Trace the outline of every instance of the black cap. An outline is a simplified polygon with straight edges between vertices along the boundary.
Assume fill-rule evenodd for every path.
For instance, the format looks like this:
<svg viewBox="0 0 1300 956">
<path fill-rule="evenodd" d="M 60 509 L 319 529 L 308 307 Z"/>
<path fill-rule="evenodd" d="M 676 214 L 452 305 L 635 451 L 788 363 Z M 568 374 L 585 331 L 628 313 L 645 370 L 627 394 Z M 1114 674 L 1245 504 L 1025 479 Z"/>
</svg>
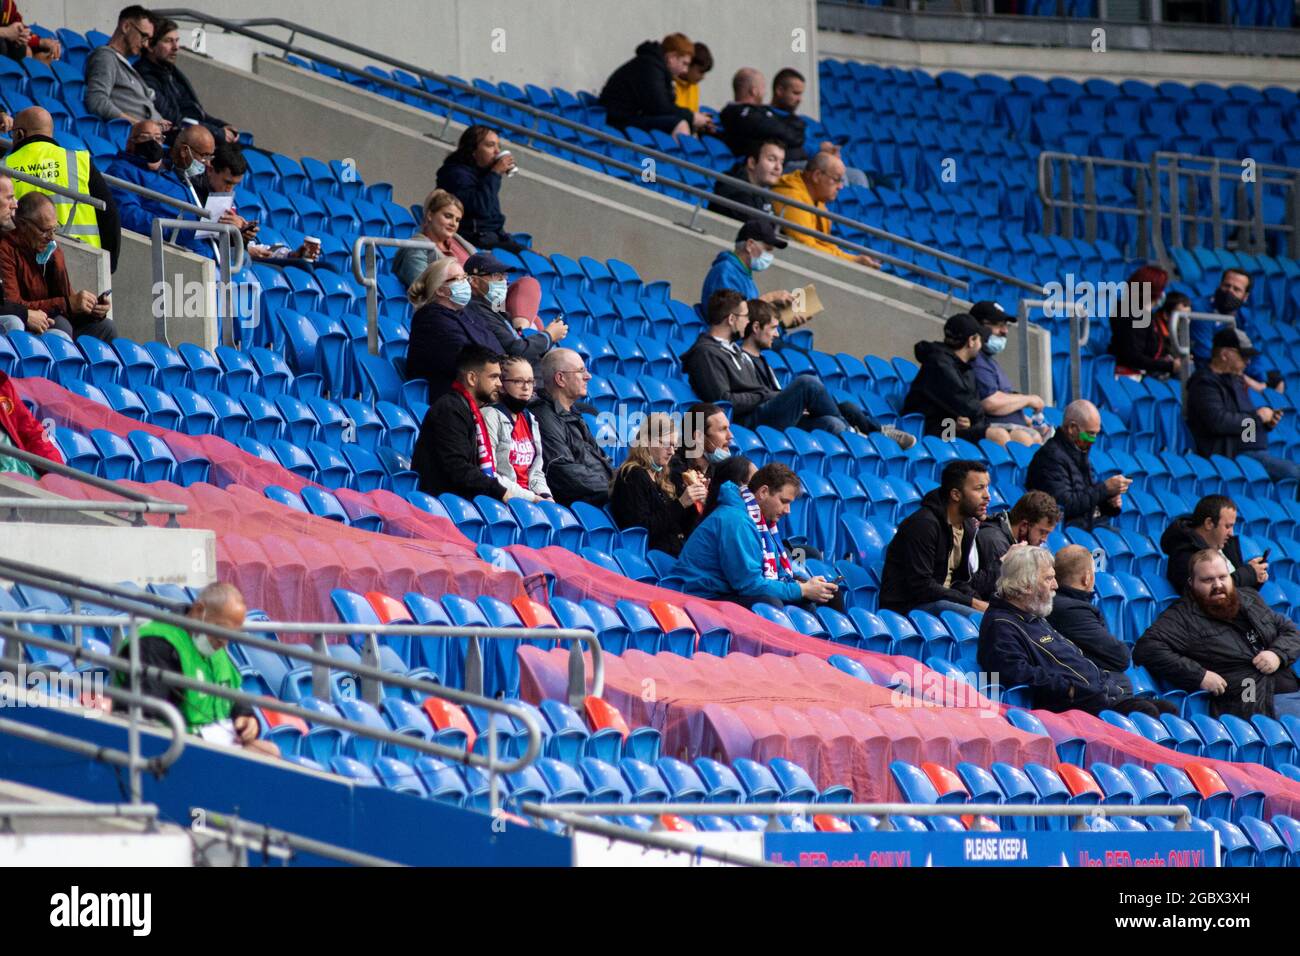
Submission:
<svg viewBox="0 0 1300 956">
<path fill-rule="evenodd" d="M 983 335 L 983 328 L 973 315 L 966 313 L 959 313 L 948 318 L 945 323 L 944 330 L 944 339 L 965 342 L 973 335 Z"/>
<path fill-rule="evenodd" d="M 1016 322 L 1018 317 L 1014 314 L 1007 313 L 998 303 L 990 300 L 984 300 L 971 305 L 970 314 L 982 325 L 990 325 Z"/>
<path fill-rule="evenodd" d="M 517 270 L 498 259 L 490 252 L 477 252 L 469 257 L 464 264 L 464 270 L 467 275 L 480 276 L 512 272 Z"/>
<path fill-rule="evenodd" d="M 1215 333 L 1212 342 L 1212 349 L 1225 348 L 1233 348 L 1238 350 L 1244 358 L 1248 359 L 1260 354 L 1245 332 L 1232 326 L 1228 326 Z"/>
<path fill-rule="evenodd" d="M 766 220 L 753 219 L 746 222 L 740 229 L 736 238 L 736 244 L 752 239 L 774 247 L 778 249 L 785 249 L 789 243 L 778 235 L 774 224 Z"/>
</svg>

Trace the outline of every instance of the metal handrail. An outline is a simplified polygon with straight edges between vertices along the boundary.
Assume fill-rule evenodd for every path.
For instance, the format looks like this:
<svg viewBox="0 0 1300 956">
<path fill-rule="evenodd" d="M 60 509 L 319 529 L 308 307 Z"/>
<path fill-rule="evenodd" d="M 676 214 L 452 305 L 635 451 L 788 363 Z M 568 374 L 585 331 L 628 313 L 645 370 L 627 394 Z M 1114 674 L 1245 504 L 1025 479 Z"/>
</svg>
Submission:
<svg viewBox="0 0 1300 956">
<path fill-rule="evenodd" d="M 226 839 L 228 845 L 242 850 L 253 849 L 265 855 L 277 849 L 297 850 L 349 865 L 373 867 L 398 867 L 404 864 L 306 837 L 276 828 L 251 822 L 204 808 L 193 807 L 190 814 L 196 821 L 192 829 L 194 833 L 202 835 L 212 834 Z"/>
<path fill-rule="evenodd" d="M 1175 349 L 1181 359 L 1179 373 L 1181 383 L 1185 387 L 1189 377 L 1192 357 L 1190 337 L 1192 321 L 1204 321 L 1225 324 L 1235 328 L 1236 324 L 1235 316 L 1215 313 L 1191 312 L 1174 312 L 1171 318 L 1169 334 Z M 1186 414 L 1185 404 L 1182 411 Z"/>
<path fill-rule="evenodd" d="M 1076 400 L 1081 396 L 1080 387 L 1081 349 L 1087 344 L 1090 334 L 1091 316 L 1081 302 L 1072 302 L 1069 315 L 1071 388 L 1071 399 Z M 1022 392 L 1028 391 L 1028 316 L 1031 309 L 1039 309 L 1049 306 L 1057 307 L 1063 304 L 1051 299 L 1021 299 L 1018 304 L 1018 318 L 1020 327 L 1020 371 Z"/>
<path fill-rule="evenodd" d="M 147 502 L 121 502 L 66 499 L 18 498 L 0 498 L 0 510 L 9 509 L 9 521 L 17 520 L 18 512 L 25 510 L 52 511 L 118 512 L 136 514 L 137 518 L 135 522 L 137 526 L 143 524 L 142 515 L 149 513 L 154 513 L 174 515 L 187 513 L 186 505 L 179 504 L 155 504 Z"/>
<path fill-rule="evenodd" d="M 168 287 L 165 272 L 162 232 L 166 229 L 195 232 L 218 232 L 218 264 L 220 268 L 219 288 L 226 308 L 218 312 L 235 321 L 234 289 L 232 283 L 232 275 L 244 266 L 244 243 L 241 231 L 232 223 L 157 218 L 153 220 L 151 254 L 155 296 L 155 339 L 171 346 L 167 333 L 167 327 L 172 296 L 165 293 Z M 233 248 L 237 253 L 237 261 L 232 263 Z M 159 296 L 162 301 L 162 309 L 156 307 Z"/>
<path fill-rule="evenodd" d="M 810 204 L 806 204 L 717 171 L 581 124 L 562 116 L 482 90 L 465 83 L 282 18 L 225 19 L 187 8 L 174 8 L 158 11 L 159 15 L 213 25 L 284 51 L 305 56 L 371 83 L 442 106 L 448 110 L 446 129 L 453 111 L 484 120 L 493 125 L 640 176 L 643 169 L 539 132 L 531 128 L 377 75 L 358 73 L 354 66 L 293 45 L 292 36 L 300 34 L 396 67 L 533 118 L 534 123 L 546 122 L 677 167 L 778 203 L 808 212 L 834 222 L 1020 288 L 1042 294 L 1040 286 L 933 247 Z M 788 231 L 796 231 L 866 253 L 911 271 L 964 289 L 966 283 L 835 236 L 808 229 L 681 182 L 660 176 L 658 180 L 699 199 L 713 201 L 751 216 L 772 221 Z M 268 25 L 291 31 L 290 41 L 282 41 L 249 28 Z"/>
<path fill-rule="evenodd" d="M 378 262 L 375 247 L 380 246 L 400 248 L 419 248 L 437 251 L 437 245 L 430 240 L 420 239 L 362 235 L 355 240 L 352 250 L 352 265 L 354 277 L 366 290 L 367 326 L 367 342 L 370 355 L 378 355 L 380 350 L 378 327 Z M 365 265 L 361 259 L 365 251 Z M 367 264 L 369 268 L 369 275 L 365 274 Z"/>
<path fill-rule="evenodd" d="M 160 499 L 124 486 L 118 483 L 10 445 L 0 450 L 5 455 L 24 462 L 45 472 L 77 480 L 94 488 L 118 495 L 130 502 L 150 506 L 139 514 L 136 523 L 143 524 L 143 513 L 165 513 L 169 515 L 167 527 L 179 527 L 175 515 L 188 513 L 186 506 Z M 9 504 L 7 500 L 0 503 L 0 507 Z M 103 510 L 136 510 L 127 508 Z M 30 499 L 30 501 L 39 501 L 44 499 Z M 27 506 L 28 498 L 22 501 Z M 76 502 L 83 507 L 86 503 Z"/>
</svg>

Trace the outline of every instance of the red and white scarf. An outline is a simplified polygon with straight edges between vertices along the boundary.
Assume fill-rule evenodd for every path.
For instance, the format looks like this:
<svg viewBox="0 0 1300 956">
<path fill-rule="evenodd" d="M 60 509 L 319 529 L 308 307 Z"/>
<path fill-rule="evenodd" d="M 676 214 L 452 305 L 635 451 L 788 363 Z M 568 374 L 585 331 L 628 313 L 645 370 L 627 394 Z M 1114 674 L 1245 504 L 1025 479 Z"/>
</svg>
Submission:
<svg viewBox="0 0 1300 956">
<path fill-rule="evenodd" d="M 780 542 L 776 524 L 765 521 L 755 496 L 748 488 L 741 486 L 740 491 L 748 513 L 753 523 L 763 551 L 763 577 L 767 579 L 793 579 L 794 573 L 788 557 Z"/>
<path fill-rule="evenodd" d="M 486 424 L 474 396 L 459 380 L 452 384 L 453 390 L 460 394 L 467 401 L 475 423 L 477 439 L 479 464 L 480 470 L 489 477 L 495 477 L 495 470 L 490 439 Z"/>
</svg>

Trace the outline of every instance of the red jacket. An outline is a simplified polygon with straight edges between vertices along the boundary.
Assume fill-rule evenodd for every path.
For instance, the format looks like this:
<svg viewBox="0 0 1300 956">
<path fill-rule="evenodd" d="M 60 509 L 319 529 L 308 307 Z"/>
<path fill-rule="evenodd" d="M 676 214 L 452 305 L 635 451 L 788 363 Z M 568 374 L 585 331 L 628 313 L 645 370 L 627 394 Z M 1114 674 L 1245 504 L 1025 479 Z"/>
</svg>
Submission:
<svg viewBox="0 0 1300 956">
<path fill-rule="evenodd" d="M 44 429 L 27 408 L 12 381 L 7 374 L 0 372 L 0 427 L 4 428 L 14 446 L 62 464 L 64 460 L 58 449 L 46 436 Z"/>
<path fill-rule="evenodd" d="M 57 248 L 43 267 L 35 263 L 35 254 L 19 245 L 15 231 L 0 237 L 0 286 L 6 299 L 15 300 L 30 309 L 38 309 L 52 316 L 63 315 L 75 326 L 88 317 L 71 315 L 68 298 L 72 291 L 62 250 Z"/>
</svg>

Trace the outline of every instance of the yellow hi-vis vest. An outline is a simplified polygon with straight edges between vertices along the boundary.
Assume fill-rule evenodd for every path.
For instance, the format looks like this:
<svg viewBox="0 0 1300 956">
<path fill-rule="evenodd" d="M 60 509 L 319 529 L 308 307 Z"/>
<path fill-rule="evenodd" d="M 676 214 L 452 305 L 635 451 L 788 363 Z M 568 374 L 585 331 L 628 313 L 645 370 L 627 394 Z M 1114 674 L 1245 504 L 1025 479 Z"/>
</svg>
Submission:
<svg viewBox="0 0 1300 956">
<path fill-rule="evenodd" d="M 30 142 L 6 156 L 3 165 L 11 169 L 41 178 L 84 194 L 89 194 L 90 155 L 88 151 L 68 149 L 49 142 Z M 67 197 L 54 194 L 40 187 L 14 179 L 13 183 L 16 200 L 32 190 L 47 193 L 55 205 L 60 225 L 60 233 L 98 248 L 102 247 L 98 226 L 96 210 L 84 202 L 77 202 Z M 75 169 L 75 180 L 68 174 Z"/>
</svg>

